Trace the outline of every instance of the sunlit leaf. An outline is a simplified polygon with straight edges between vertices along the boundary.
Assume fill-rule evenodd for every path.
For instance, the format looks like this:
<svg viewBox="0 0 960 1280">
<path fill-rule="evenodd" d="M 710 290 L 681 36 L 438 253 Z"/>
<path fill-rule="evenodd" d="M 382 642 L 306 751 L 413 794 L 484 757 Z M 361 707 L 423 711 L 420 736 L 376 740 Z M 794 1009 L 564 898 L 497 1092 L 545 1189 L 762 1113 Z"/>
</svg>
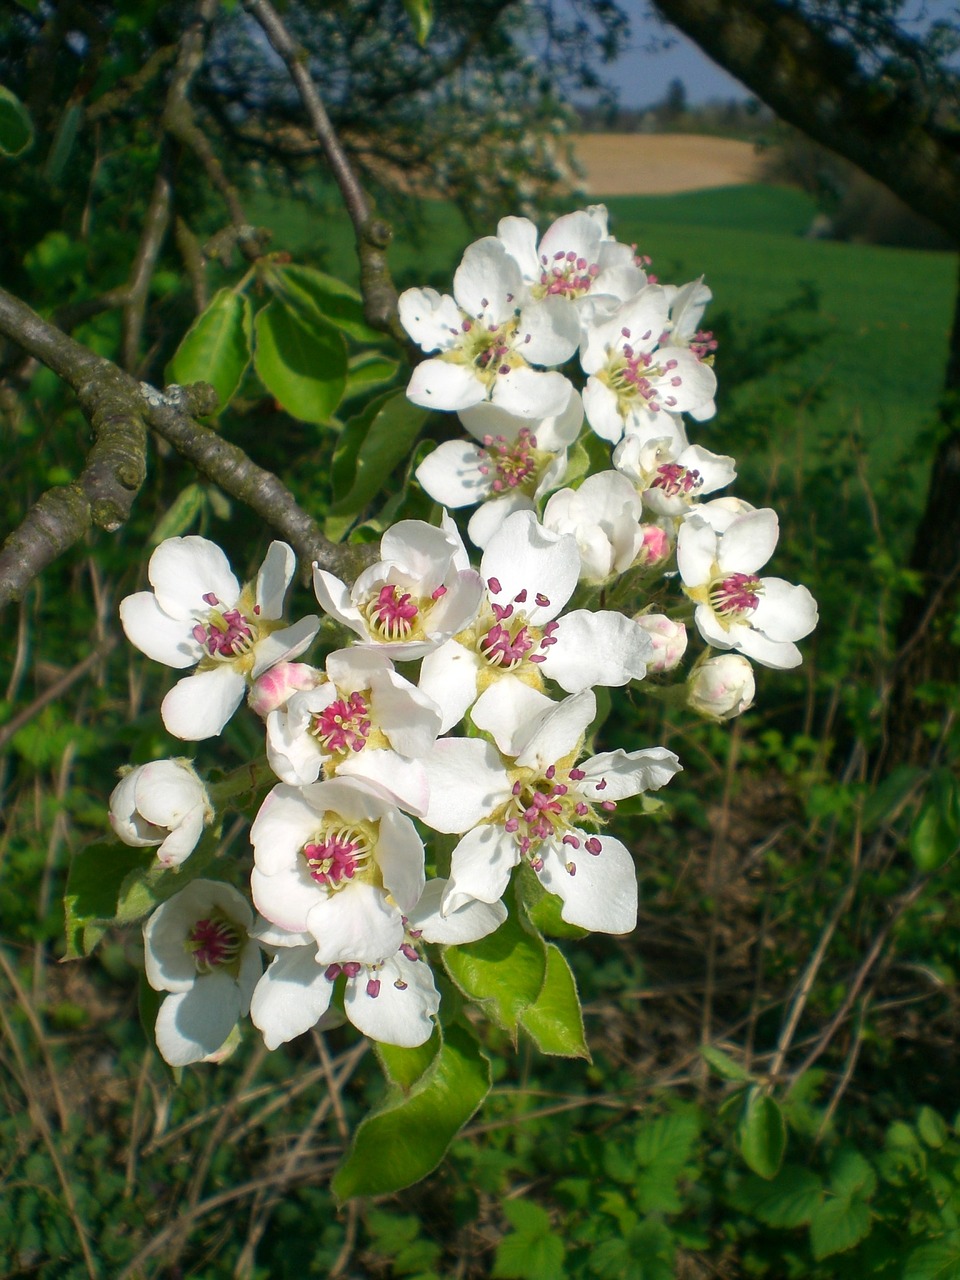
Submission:
<svg viewBox="0 0 960 1280">
<path fill-rule="evenodd" d="M 582 1015 L 575 979 L 564 957 L 556 946 L 548 943 L 545 974 L 542 988 L 534 1003 L 521 1012 L 520 1026 L 533 1040 L 541 1052 L 552 1055 L 590 1059 L 590 1054 L 585 1040 Z"/>
<path fill-rule="evenodd" d="M 256 339 L 254 361 L 256 371 L 264 385 L 286 412 L 303 421 L 319 424 L 327 424 L 341 400 L 346 383 L 347 354 L 344 339 L 338 330 L 318 316 L 306 316 L 304 312 L 295 312 L 275 299 L 258 313 L 255 321 Z"/>
<path fill-rule="evenodd" d="M 184 385 L 200 381 L 210 383 L 218 394 L 220 412 L 224 409 L 239 387 L 251 357 L 252 307 L 248 297 L 227 288 L 218 291 L 207 307 L 195 320 L 181 342 L 166 369 L 166 382 Z"/>
<path fill-rule="evenodd" d="M 431 1066 L 406 1095 L 394 1086 L 383 1105 L 364 1119 L 356 1131 L 351 1148 L 333 1178 L 332 1191 L 341 1202 L 358 1195 L 380 1195 L 397 1191 L 422 1179 L 440 1163 L 451 1141 L 479 1107 L 490 1088 L 490 1064 L 475 1042 L 464 1030 L 454 1026 L 446 1031 L 444 1041 Z"/>
</svg>

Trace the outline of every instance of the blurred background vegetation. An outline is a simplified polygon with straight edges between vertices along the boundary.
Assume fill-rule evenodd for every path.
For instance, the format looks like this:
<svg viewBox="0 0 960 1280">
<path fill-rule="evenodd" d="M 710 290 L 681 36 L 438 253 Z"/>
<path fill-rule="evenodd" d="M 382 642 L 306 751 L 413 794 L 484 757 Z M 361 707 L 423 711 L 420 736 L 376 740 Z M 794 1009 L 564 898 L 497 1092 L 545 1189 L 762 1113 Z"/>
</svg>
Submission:
<svg viewBox="0 0 960 1280">
<path fill-rule="evenodd" d="M 635 692 L 617 702 L 604 733 L 619 746 L 668 745 L 687 767 L 653 816 L 626 818 L 620 832 L 636 853 L 643 903 L 635 935 L 562 943 L 580 984 L 592 1063 L 554 1063 L 488 1026 L 495 1090 L 433 1177 L 394 1197 L 335 1206 L 327 1184 L 357 1117 L 383 1091 L 373 1052 L 348 1029 L 305 1036 L 269 1055 L 251 1034 L 223 1066 L 188 1071 L 176 1087 L 138 1025 L 139 937 L 110 932 L 89 961 L 64 963 L 62 892 L 71 858 L 105 831 L 107 799 L 119 766 L 177 752 L 156 713 L 164 675 L 120 642 L 116 602 L 141 583 L 149 546 L 170 532 L 199 532 L 223 544 L 239 573 L 256 567 L 269 537 L 261 522 L 157 441 L 131 519 L 114 535 L 95 530 L 37 579 L 4 618 L 0 710 L 0 1179 L 0 1274 L 65 1277 L 619 1277 L 960 1277 L 960 1089 L 957 1082 L 960 806 L 956 603 L 915 561 L 915 531 L 928 510 L 927 476 L 955 430 L 945 387 L 957 262 L 944 230 L 902 230 L 889 194 L 764 110 L 693 110 L 677 90 L 654 109 L 656 126 L 762 141 L 764 181 L 716 190 L 608 198 L 613 233 L 647 253 L 664 281 L 704 275 L 716 298 L 707 317 L 719 340 L 720 413 L 695 438 L 739 460 L 738 494 L 781 513 L 777 574 L 811 585 L 822 615 L 798 673 L 758 673 L 758 706 L 730 728 L 700 724 Z M 0 13 L 0 81 L 27 105 L 35 135 L 21 156 L 2 160 L 0 282 L 90 347 L 157 385 L 192 317 L 218 289 L 243 275 L 244 228 L 268 228 L 271 249 L 358 283 L 352 229 L 282 69 L 238 4 L 205 4 L 188 112 L 175 119 L 164 106 L 193 5 L 36 0 Z M 345 144 L 396 234 L 389 258 L 397 284 L 447 286 L 465 244 L 508 212 L 548 219 L 582 203 L 571 143 L 577 129 L 632 130 L 604 96 L 604 61 L 625 38 L 626 14 L 602 0 L 579 7 L 437 0 L 426 44 L 416 39 L 425 4 L 299 0 L 285 9 Z M 59 380 L 8 341 L 0 352 L 0 473 L 5 529 L 14 529 L 40 494 L 78 474 L 89 446 L 89 425 Z M 351 399 L 323 426 L 291 419 L 250 372 L 217 429 L 282 478 L 320 523 L 337 496 Z M 842 17 L 869 79 L 884 83 L 870 56 L 899 4 L 806 5 L 804 13 L 833 39 Z M 909 750 L 891 749 L 890 692 L 912 664 L 934 598 L 940 666 L 913 670 Z M 371 495 L 368 516 L 430 513 L 403 464 Z M 257 731 L 239 719 L 203 754 L 225 769 L 261 752 Z M 383 386 L 404 385 L 403 353 L 384 338 L 376 374 Z M 154 245 L 143 233 L 163 184 L 163 233 Z M 247 831 L 240 821 L 225 833 L 225 855 L 242 857 Z M 950 69 L 942 41 L 910 65 Z M 940 93 L 938 128 L 957 129 L 950 96 Z M 820 214 L 836 238 L 806 235 Z M 438 417 L 427 429 L 434 440 L 453 429 Z"/>
</svg>

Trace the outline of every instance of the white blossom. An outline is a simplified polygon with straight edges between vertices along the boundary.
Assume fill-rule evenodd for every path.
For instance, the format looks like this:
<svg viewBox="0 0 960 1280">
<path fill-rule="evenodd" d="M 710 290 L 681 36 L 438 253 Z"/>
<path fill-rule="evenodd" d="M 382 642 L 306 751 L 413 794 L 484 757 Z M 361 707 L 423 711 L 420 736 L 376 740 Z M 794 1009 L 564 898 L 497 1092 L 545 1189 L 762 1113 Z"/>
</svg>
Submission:
<svg viewBox="0 0 960 1280">
<path fill-rule="evenodd" d="M 695 622 L 702 637 L 714 648 L 738 650 L 764 666 L 785 669 L 798 665 L 803 660 L 795 642 L 813 631 L 818 619 L 816 604 L 808 589 L 771 577 L 760 578 L 757 571 L 766 563 L 775 548 L 779 534 L 777 515 L 767 508 L 732 517 L 721 533 L 697 511 L 684 521 L 678 533 L 677 560 L 685 593 L 696 603 Z"/>
<path fill-rule="evenodd" d="M 158 1013 L 155 1026 L 156 1045 L 164 1059 L 174 1067 L 217 1058 L 234 1029 L 238 1019 L 249 1011 L 251 997 L 261 973 L 260 945 L 249 936 L 254 916 L 248 903 L 234 887 L 218 881 L 196 879 L 156 909 L 144 925 L 145 975 L 152 989 L 167 993 Z"/>
<path fill-rule="evenodd" d="M 319 627 L 319 618 L 311 615 L 286 628 L 281 621 L 284 597 L 295 570 L 295 555 L 287 543 L 272 542 L 255 581 L 241 588 L 222 550 L 204 537 L 190 536 L 165 540 L 154 551 L 147 570 L 153 591 L 135 593 L 121 601 L 120 614 L 124 631 L 134 645 L 154 660 L 178 669 L 197 666 L 197 673 L 180 680 L 166 695 L 160 708 L 164 725 L 172 735 L 192 741 L 218 735 L 237 708 L 248 685 L 270 667 L 298 656 L 309 646 Z"/>
</svg>

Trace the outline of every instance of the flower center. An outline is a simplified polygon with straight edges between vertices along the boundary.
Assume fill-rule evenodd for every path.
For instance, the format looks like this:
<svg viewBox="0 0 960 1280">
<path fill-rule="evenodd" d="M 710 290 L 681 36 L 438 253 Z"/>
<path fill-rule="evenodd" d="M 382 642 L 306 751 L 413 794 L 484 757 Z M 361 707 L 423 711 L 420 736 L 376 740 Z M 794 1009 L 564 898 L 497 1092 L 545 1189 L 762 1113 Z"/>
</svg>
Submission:
<svg viewBox="0 0 960 1280">
<path fill-rule="evenodd" d="M 188 952 L 192 953 L 198 974 L 207 974 L 219 968 L 236 968 L 243 942 L 242 930 L 232 921 L 218 912 L 213 912 L 210 916 L 196 921 L 187 936 L 185 945 Z"/>
<path fill-rule="evenodd" d="M 661 398 L 661 390 L 665 379 L 669 387 L 680 387 L 682 379 L 674 371 L 679 363 L 673 358 L 666 359 L 662 365 L 656 362 L 652 352 L 636 351 L 629 341 L 632 331 L 624 327 L 620 333 L 628 341 L 624 343 L 620 354 L 614 357 L 607 371 L 608 383 L 617 396 L 621 411 L 637 400 L 643 400 L 645 408 L 652 412 L 658 412 L 664 405 L 671 409 L 676 403 L 676 397 L 669 394 Z M 651 330 L 641 336 L 641 341 L 648 342 L 652 335 Z"/>
<path fill-rule="evenodd" d="M 703 479 L 699 471 L 687 468 L 677 463 L 667 463 L 658 467 L 649 488 L 661 490 L 667 497 L 687 496 L 697 491 L 703 485 Z"/>
<path fill-rule="evenodd" d="M 344 824 L 331 813 L 332 821 L 303 846 L 302 852 L 310 875 L 320 885 L 332 893 L 339 891 L 358 878 L 367 881 L 374 857 L 375 842 L 371 832 L 358 825 L 352 826 Z"/>
<path fill-rule="evenodd" d="M 573 250 L 561 251 L 555 252 L 551 260 L 546 254 L 540 257 L 541 266 L 540 287 L 533 290 L 534 296 L 560 295 L 572 299 L 582 296 L 588 292 L 600 270 L 598 263 L 589 263 Z"/>
<path fill-rule="evenodd" d="M 247 617 L 236 607 L 227 609 L 213 592 L 203 595 L 204 602 L 210 607 L 205 617 L 194 626 L 192 633 L 194 638 L 204 649 L 207 657 L 217 660 L 230 660 L 251 652 L 258 638 L 258 622 Z M 259 613 L 259 606 L 255 605 L 253 611 L 255 615 Z"/>
<path fill-rule="evenodd" d="M 497 493 L 519 488 L 530 490 L 534 489 L 541 467 L 542 455 L 538 454 L 536 438 L 527 427 L 522 427 L 515 441 L 510 442 L 502 435 L 495 436 L 487 435 L 482 440 L 490 461 L 481 464 L 479 468 L 482 475 L 489 475 L 493 471 L 491 489 Z"/>
<path fill-rule="evenodd" d="M 516 348 L 518 344 L 519 309 L 512 318 L 500 324 L 487 323 L 482 315 L 475 318 L 465 316 L 459 329 L 452 328 L 451 332 L 458 341 L 457 348 L 441 353 L 441 358 L 471 366 L 475 375 L 489 387 L 493 385 L 498 374 L 507 374 L 514 368 L 526 363 Z M 480 304 L 485 308 L 490 304 L 483 298 Z M 522 342 L 530 342 L 530 335 L 525 335 Z"/>
<path fill-rule="evenodd" d="M 763 590 L 761 580 L 755 575 L 743 573 L 734 573 L 722 579 L 713 580 L 708 589 L 709 602 L 717 617 L 726 622 L 736 622 L 747 616 L 757 608 Z"/>
<path fill-rule="evenodd" d="M 546 660 L 546 650 L 557 642 L 554 634 L 559 624 L 553 620 L 541 628 L 530 625 L 524 613 L 515 611 L 515 605 L 525 603 L 528 598 L 528 591 L 524 588 L 514 598 L 512 603 L 503 605 L 490 601 L 486 622 L 476 629 L 475 650 L 490 665 L 512 671 L 525 661 L 536 664 Z M 550 602 L 546 596 L 538 592 L 534 598 L 538 607 L 547 607 Z M 489 589 L 496 594 L 501 590 L 498 580 L 492 578 L 488 580 Z"/>
<path fill-rule="evenodd" d="M 582 848 L 594 857 L 601 853 L 602 845 L 597 837 L 586 835 L 581 828 L 584 823 L 598 825 L 603 821 L 596 812 L 596 802 L 588 801 L 577 785 L 586 775 L 578 768 L 565 769 L 552 764 L 542 776 L 530 778 L 529 771 L 519 771 L 528 776 L 517 778 L 513 785 L 512 800 L 508 803 L 504 829 L 515 837 L 521 857 L 527 859 L 534 871 L 542 870 L 544 863 L 538 851 L 543 841 L 553 839 L 563 845 L 569 856 L 565 868 L 571 876 L 576 873 L 575 854 Z M 614 801 L 599 801 L 599 808 L 611 813 L 617 806 Z M 607 784 L 602 779 L 596 789 L 603 790 Z"/>
<path fill-rule="evenodd" d="M 362 695 L 356 691 L 351 693 L 349 699 L 339 699 L 312 717 L 309 731 L 326 751 L 339 753 L 360 752 L 364 747 L 371 728 L 367 703 Z"/>
</svg>

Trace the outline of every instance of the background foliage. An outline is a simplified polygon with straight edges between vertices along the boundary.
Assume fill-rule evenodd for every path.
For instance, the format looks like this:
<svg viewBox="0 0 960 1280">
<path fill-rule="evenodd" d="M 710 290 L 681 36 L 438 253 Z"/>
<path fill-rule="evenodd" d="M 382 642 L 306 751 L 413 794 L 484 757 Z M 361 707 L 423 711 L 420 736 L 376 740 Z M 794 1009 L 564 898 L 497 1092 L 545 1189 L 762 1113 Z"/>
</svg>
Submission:
<svg viewBox="0 0 960 1280">
<path fill-rule="evenodd" d="M 491 1022 L 482 1028 L 494 1089 L 435 1175 L 394 1196 L 357 1199 L 330 1181 L 361 1115 L 405 1081 L 347 1029 L 304 1037 L 270 1055 L 249 1036 L 228 1063 L 172 1079 L 144 1038 L 137 1011 L 141 961 L 136 931 L 107 931 L 89 961 L 61 964 L 68 869 L 100 837 L 116 768 L 172 752 L 154 708 L 164 677 L 117 641 L 116 601 L 141 583 L 146 549 L 171 533 L 200 532 L 223 544 L 240 573 L 257 566 L 269 536 L 258 517 L 159 443 L 131 518 L 115 535 L 95 531 L 38 579 L 6 620 L 0 857 L 0 1079 L 4 1275 L 377 1276 L 888 1276 L 903 1280 L 960 1275 L 960 1139 L 957 1124 L 957 685 L 922 687 L 925 759 L 884 773 L 878 769 L 897 618 L 918 586 L 904 563 L 936 427 L 937 376 L 946 356 L 953 256 L 803 240 L 811 201 L 795 191 L 766 185 L 692 196 L 609 200 L 615 234 L 649 254 L 665 279 L 707 275 L 723 400 L 704 443 L 741 459 L 739 492 L 782 513 L 781 573 L 813 584 L 823 620 L 798 674 L 762 683 L 757 709 L 723 732 L 642 698 L 617 701 L 606 732 L 626 748 L 659 742 L 679 752 L 687 768 L 656 813 L 627 815 L 621 833 L 636 852 L 642 887 L 641 925 L 629 939 L 558 940 L 580 986 L 590 1060 L 570 1066 Z M 230 402 L 214 427 L 278 475 L 334 540 L 356 525 L 367 538 L 398 515 L 429 515 L 430 503 L 410 481 L 412 459 L 449 424 L 403 413 L 404 352 L 363 320 L 348 226 L 275 70 L 251 77 L 239 10 L 227 11 L 196 86 L 195 117 L 225 168 L 210 167 L 191 134 L 157 127 L 183 7 L 142 2 L 113 21 L 112 6 L 23 6 L 1 20 L 0 79 L 25 101 L 36 138 L 4 166 L 2 281 L 94 349 L 156 384 L 204 377 Z M 431 200 L 393 191 L 406 220 L 390 258 L 397 283 L 446 285 L 469 233 L 457 210 L 472 210 L 487 231 L 518 193 L 489 187 L 480 206 L 470 196 L 477 122 L 487 142 L 512 128 L 519 147 L 543 103 L 537 146 L 554 130 L 553 86 L 512 90 L 513 55 L 494 73 L 484 63 L 506 18 L 476 5 L 462 99 L 432 70 L 419 97 L 366 77 L 333 63 L 330 108 L 354 112 L 390 159 L 407 129 L 435 160 Z M 62 382 L 10 344 L 2 354 L 0 484 L 11 529 L 41 492 L 76 475 L 89 445 L 89 426 Z M 403 7 L 374 25 L 369 7 L 302 7 L 305 28 L 345 59 L 355 22 L 400 65 L 420 46 Z M 130 286 L 158 173 L 169 173 L 176 196 L 143 293 L 102 307 L 105 294 Z M 217 764 L 226 772 L 261 749 L 255 730 L 239 720 L 219 740 Z M 429 58 L 457 62 L 456 6 L 438 7 Z M 520 194 L 545 219 L 576 202 L 545 184 Z M 247 824 L 239 817 L 222 830 L 220 856 L 243 848 Z M 272 231 L 269 260 L 245 257 L 260 225 Z M 417 132 L 425 116 L 452 133 L 448 141 Z M 490 107 L 514 93 L 516 120 Z"/>
</svg>

